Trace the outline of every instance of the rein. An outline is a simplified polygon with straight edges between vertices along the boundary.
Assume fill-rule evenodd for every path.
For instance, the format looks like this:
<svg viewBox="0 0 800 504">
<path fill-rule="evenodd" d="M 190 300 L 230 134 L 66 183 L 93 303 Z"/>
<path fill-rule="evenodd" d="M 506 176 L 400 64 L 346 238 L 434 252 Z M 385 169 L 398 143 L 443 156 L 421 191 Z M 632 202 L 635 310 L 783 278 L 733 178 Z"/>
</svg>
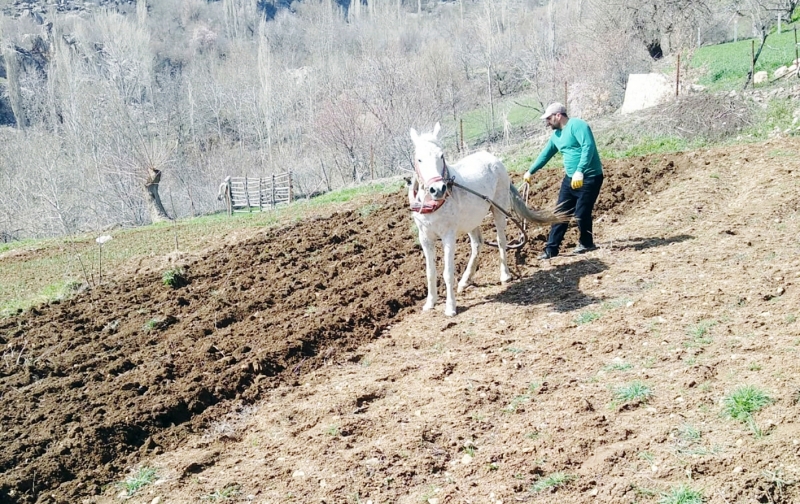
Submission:
<svg viewBox="0 0 800 504">
<path fill-rule="evenodd" d="M 527 236 L 525 230 L 525 226 L 508 211 L 499 205 L 490 198 L 477 192 L 454 181 L 453 180 L 452 185 L 479 197 L 500 211 L 520 229 L 521 233 L 520 237 L 515 241 L 507 243 L 507 249 L 519 249 L 527 242 Z M 498 247 L 498 243 L 486 240 L 485 243 L 490 246 Z M 527 198 L 527 183 L 525 191 Z"/>
</svg>

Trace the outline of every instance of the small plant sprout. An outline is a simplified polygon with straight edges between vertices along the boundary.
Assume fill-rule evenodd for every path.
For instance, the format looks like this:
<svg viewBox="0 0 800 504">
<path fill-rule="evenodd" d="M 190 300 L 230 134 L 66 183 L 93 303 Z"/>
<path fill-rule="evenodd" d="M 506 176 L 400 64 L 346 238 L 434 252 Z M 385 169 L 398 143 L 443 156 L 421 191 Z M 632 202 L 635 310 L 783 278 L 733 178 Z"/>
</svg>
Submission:
<svg viewBox="0 0 800 504">
<path fill-rule="evenodd" d="M 212 493 L 205 496 L 201 497 L 201 500 L 206 501 L 224 501 L 232 499 L 236 497 L 241 494 L 241 486 L 237 484 L 232 484 L 234 485 L 229 485 L 220 490 L 217 490 Z"/>
<path fill-rule="evenodd" d="M 687 334 L 695 339 L 704 337 L 708 332 L 710 328 L 716 324 L 716 322 L 711 320 L 703 320 L 694 325 L 687 329 Z"/>
<path fill-rule="evenodd" d="M 643 451 L 638 453 L 637 457 L 640 459 L 647 461 L 647 462 L 652 464 L 655 459 L 653 454 L 647 451 Z"/>
<path fill-rule="evenodd" d="M 154 318 L 149 320 L 143 325 L 142 330 L 144 333 L 148 333 L 158 328 L 160 321 L 158 318 Z"/>
<path fill-rule="evenodd" d="M 701 492 L 693 490 L 686 486 L 682 485 L 681 486 L 672 488 L 668 491 L 661 494 L 659 504 L 701 504 L 704 502 L 704 498 Z"/>
<path fill-rule="evenodd" d="M 531 491 L 535 493 L 541 492 L 545 490 L 553 491 L 558 488 L 565 485 L 577 477 L 563 472 L 557 472 L 538 479 L 531 487 Z"/>
<path fill-rule="evenodd" d="M 651 388 L 643 383 L 638 381 L 631 382 L 632 383 L 618 387 L 613 391 L 614 403 L 616 405 L 627 404 L 631 403 L 646 404 L 653 394 Z"/>
<path fill-rule="evenodd" d="M 140 468 L 123 482 L 116 484 L 125 491 L 127 496 L 132 496 L 139 490 L 155 481 L 157 474 L 157 470 L 154 468 L 145 466 Z"/>
<path fill-rule="evenodd" d="M 796 484 L 797 480 L 791 480 L 786 478 L 781 468 L 774 471 L 768 470 L 763 471 L 762 475 L 764 478 L 774 490 L 773 495 L 775 500 L 770 500 L 770 502 L 784 502 L 785 496 L 783 492 L 784 488 Z"/>
<path fill-rule="evenodd" d="M 162 277 L 162 283 L 167 286 L 171 287 L 175 289 L 186 285 L 187 281 L 186 275 L 183 269 L 178 267 L 174 267 L 167 270 L 163 272 Z"/>
<path fill-rule="evenodd" d="M 514 398 L 508 405 L 503 408 L 502 412 L 509 414 L 517 413 L 521 406 L 530 401 L 530 396 L 526 394 L 523 395 L 520 395 Z"/>
<path fill-rule="evenodd" d="M 469 455 L 469 456 L 474 458 L 476 450 L 476 448 L 472 441 L 467 441 L 462 448 L 465 454 Z"/>
<path fill-rule="evenodd" d="M 584 311 L 577 316 L 573 321 L 577 325 L 581 325 L 589 323 L 594 321 L 600 318 L 600 314 L 596 312 L 588 311 Z"/>
<path fill-rule="evenodd" d="M 611 371 L 626 371 L 631 369 L 633 365 L 619 360 L 615 360 L 603 368 L 603 370 L 608 372 Z"/>
</svg>

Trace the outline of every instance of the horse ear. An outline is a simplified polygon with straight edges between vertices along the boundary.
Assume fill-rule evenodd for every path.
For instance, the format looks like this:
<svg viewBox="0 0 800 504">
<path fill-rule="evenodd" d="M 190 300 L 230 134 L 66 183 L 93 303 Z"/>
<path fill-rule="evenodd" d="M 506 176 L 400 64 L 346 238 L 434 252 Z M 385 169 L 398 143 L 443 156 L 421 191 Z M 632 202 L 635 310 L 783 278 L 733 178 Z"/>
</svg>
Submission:
<svg viewBox="0 0 800 504">
<path fill-rule="evenodd" d="M 433 136 L 436 138 L 438 138 L 438 134 L 440 130 L 440 124 L 441 123 L 437 122 L 434 127 L 433 132 Z"/>
<path fill-rule="evenodd" d="M 410 129 L 409 133 L 412 140 L 412 141 L 416 142 L 419 137 L 419 135 L 417 131 L 413 128 L 410 128 Z"/>
</svg>

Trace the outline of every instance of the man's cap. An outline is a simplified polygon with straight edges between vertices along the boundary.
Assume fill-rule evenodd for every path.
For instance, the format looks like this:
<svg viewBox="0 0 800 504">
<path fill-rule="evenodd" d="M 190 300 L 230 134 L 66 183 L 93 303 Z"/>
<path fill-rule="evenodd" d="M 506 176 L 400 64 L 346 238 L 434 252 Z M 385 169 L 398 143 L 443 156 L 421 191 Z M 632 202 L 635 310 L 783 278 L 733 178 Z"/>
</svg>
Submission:
<svg viewBox="0 0 800 504">
<path fill-rule="evenodd" d="M 566 115 L 567 111 L 565 106 L 558 102 L 556 102 L 549 105 L 546 109 L 544 113 L 541 117 L 541 119 L 546 119 L 553 115 L 557 113 L 561 113 L 562 115 Z"/>
</svg>

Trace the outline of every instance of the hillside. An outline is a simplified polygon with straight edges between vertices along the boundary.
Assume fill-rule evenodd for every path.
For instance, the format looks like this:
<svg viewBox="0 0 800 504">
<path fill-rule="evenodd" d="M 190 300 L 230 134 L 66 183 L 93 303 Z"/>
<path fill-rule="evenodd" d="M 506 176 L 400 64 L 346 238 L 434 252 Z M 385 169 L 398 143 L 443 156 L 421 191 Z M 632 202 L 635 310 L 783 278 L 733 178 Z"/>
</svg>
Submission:
<svg viewBox="0 0 800 504">
<path fill-rule="evenodd" d="M 797 138 L 778 138 L 765 143 L 607 162 L 607 180 L 598 205 L 598 252 L 537 263 L 545 228 L 516 257 L 517 280 L 506 286 L 498 285 L 495 253 L 484 250 L 476 285 L 460 297 L 460 313 L 450 320 L 440 312 L 420 314 L 424 289 L 423 257 L 414 240 L 403 193 L 381 196 L 361 206 L 262 233 L 182 260 L 190 282 L 175 291 L 163 285 L 157 269 L 144 267 L 101 288 L 0 322 L 1 368 L 0 501 L 119 503 L 127 476 L 138 475 L 143 487 L 126 502 L 489 502 L 682 502 L 661 497 L 692 489 L 711 502 L 797 502 L 798 383 L 798 229 Z M 770 398 L 748 422 L 729 418 L 722 412 L 740 386 L 752 386 Z M 552 205 L 559 172 L 544 170 L 532 207 Z M 614 398 L 632 385 L 648 397 Z M 468 250 L 462 245 L 458 255 L 463 265 Z"/>
</svg>

